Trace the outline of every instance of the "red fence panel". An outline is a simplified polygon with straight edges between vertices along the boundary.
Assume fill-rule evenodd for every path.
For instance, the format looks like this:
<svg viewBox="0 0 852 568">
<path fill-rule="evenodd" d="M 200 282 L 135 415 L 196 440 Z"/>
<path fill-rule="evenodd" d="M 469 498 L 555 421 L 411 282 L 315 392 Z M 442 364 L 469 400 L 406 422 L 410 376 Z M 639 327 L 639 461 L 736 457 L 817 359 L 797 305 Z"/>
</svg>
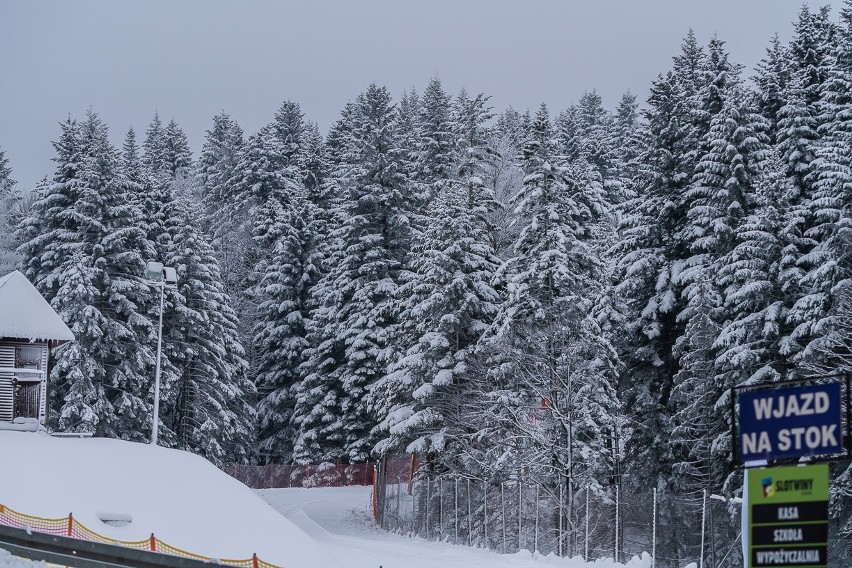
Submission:
<svg viewBox="0 0 852 568">
<path fill-rule="evenodd" d="M 249 487 L 255 489 L 306 487 L 368 486 L 373 484 L 375 462 L 348 464 L 344 463 L 298 464 L 234 465 L 226 469 L 229 474 Z M 411 475 L 411 469 L 415 462 L 410 458 L 387 459 L 388 480 L 408 480 Z"/>
</svg>

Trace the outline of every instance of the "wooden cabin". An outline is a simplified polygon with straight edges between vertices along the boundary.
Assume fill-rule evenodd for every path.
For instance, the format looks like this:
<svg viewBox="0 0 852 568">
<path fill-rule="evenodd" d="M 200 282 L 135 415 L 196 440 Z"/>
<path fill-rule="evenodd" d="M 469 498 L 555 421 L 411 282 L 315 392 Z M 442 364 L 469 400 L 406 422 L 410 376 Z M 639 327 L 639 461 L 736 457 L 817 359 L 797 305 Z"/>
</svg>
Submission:
<svg viewBox="0 0 852 568">
<path fill-rule="evenodd" d="M 22 424 L 33 425 L 36 419 L 43 426 L 47 425 L 48 400 L 49 348 L 75 339 L 73 333 L 36 289 L 22 273 L 16 271 L 0 278 L 0 429 L 13 429 Z"/>
</svg>

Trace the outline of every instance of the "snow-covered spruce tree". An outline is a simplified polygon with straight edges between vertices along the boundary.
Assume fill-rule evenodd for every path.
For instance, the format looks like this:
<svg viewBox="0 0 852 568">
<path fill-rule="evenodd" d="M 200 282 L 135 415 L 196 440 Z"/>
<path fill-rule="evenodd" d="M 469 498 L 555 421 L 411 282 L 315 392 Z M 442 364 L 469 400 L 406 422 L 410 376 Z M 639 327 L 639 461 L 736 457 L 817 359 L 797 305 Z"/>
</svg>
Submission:
<svg viewBox="0 0 852 568">
<path fill-rule="evenodd" d="M 420 197 L 426 204 L 439 193 L 444 185 L 452 178 L 452 164 L 454 156 L 454 142 L 452 130 L 450 98 L 444 91 L 440 81 L 437 77 L 433 77 L 428 83 L 420 100 L 419 132 L 415 168 L 416 178 L 422 188 Z"/>
<path fill-rule="evenodd" d="M 683 459 L 674 455 L 671 442 L 676 410 L 672 397 L 676 377 L 681 369 L 681 357 L 672 348 L 685 334 L 686 321 L 678 317 L 688 305 L 681 274 L 693 254 L 689 216 L 690 200 L 687 195 L 699 160 L 710 151 L 709 129 L 714 117 L 723 107 L 730 88 L 738 82 L 739 67 L 729 62 L 721 41 L 714 39 L 706 51 L 699 47 L 691 32 L 683 41 L 681 53 L 674 59 L 674 69 L 654 82 L 650 96 L 634 188 L 638 195 L 624 204 L 620 228 L 620 241 L 613 250 L 617 264 L 615 276 L 618 313 L 623 318 L 617 343 L 625 368 L 632 371 L 622 375 L 622 400 L 633 428 L 627 441 L 625 467 L 635 473 L 624 481 L 628 489 L 656 486 L 661 495 L 661 532 L 668 553 L 675 557 L 683 552 L 681 512 L 670 494 L 680 491 L 672 466 Z"/>
<path fill-rule="evenodd" d="M 244 144 L 243 131 L 234 119 L 223 111 L 213 117 L 213 125 L 206 132 L 205 140 L 195 166 L 195 178 L 202 191 L 208 226 L 214 226 L 224 203 L 230 198 L 231 188 L 230 182 L 236 172 L 241 150 Z M 229 249 L 214 242 L 218 255 Z M 221 239 L 222 235 L 217 235 L 216 239 Z"/>
<path fill-rule="evenodd" d="M 142 162 L 149 175 L 153 177 L 161 177 L 165 178 L 172 177 L 167 170 L 168 165 L 165 135 L 165 131 L 158 113 L 157 111 L 146 131 L 146 135 L 143 144 Z"/>
<path fill-rule="evenodd" d="M 805 246 L 811 247 L 807 253 L 800 256 L 797 265 L 799 299 L 792 305 L 789 321 L 796 326 L 790 335 L 789 354 L 793 358 L 795 373 L 802 376 L 816 374 L 851 373 L 850 360 L 850 299 L 852 295 L 852 211 L 850 192 L 852 181 L 850 142 L 852 138 L 852 97 L 849 92 L 852 76 L 852 6 L 847 2 L 840 14 L 840 25 L 835 28 L 829 54 L 819 51 L 820 45 L 812 46 L 814 59 L 822 55 L 823 65 L 811 65 L 811 75 L 822 81 L 813 89 L 819 94 L 812 106 L 817 112 L 816 129 L 820 141 L 812 147 L 814 159 L 811 166 L 812 195 L 800 205 Z M 841 523 L 839 533 L 845 536 L 852 535 L 852 524 L 846 520 L 852 507 L 851 467 L 837 468 L 837 478 L 831 483 L 830 502 L 830 515 Z M 821 14 L 812 16 L 816 22 L 824 21 Z M 793 39 L 805 43 L 809 38 L 797 38 Z M 817 39 L 825 33 L 817 33 Z"/>
<path fill-rule="evenodd" d="M 527 466 L 544 482 L 565 483 L 569 495 L 581 488 L 601 494 L 612 470 L 614 456 L 610 444 L 615 429 L 618 404 L 614 387 L 617 356 L 594 319 L 593 308 L 600 287 L 598 258 L 588 240 L 591 226 L 608 208 L 599 184 L 589 183 L 588 170 L 560 166 L 554 136 L 545 105 L 536 113 L 524 151 L 525 178 L 523 187 L 513 201 L 524 223 L 515 246 L 515 256 L 507 263 L 508 296 L 499 311 L 483 350 L 489 369 L 486 388 L 481 388 L 490 423 L 483 429 L 512 443 L 502 445 L 504 474 Z"/>
<path fill-rule="evenodd" d="M 103 398 L 100 402 L 96 434 L 134 440 L 146 438 L 148 429 L 150 380 L 153 358 L 150 339 L 153 333 L 151 323 L 140 310 L 147 304 L 149 292 L 142 280 L 144 265 L 143 257 L 149 249 L 138 211 L 130 194 L 130 184 L 119 172 L 118 154 L 109 143 L 107 129 L 96 113 L 90 112 L 80 125 L 70 120 L 63 124 L 63 133 L 56 144 L 58 169 L 52 186 L 42 189 L 29 217 L 23 224 L 22 233 L 26 241 L 20 250 L 28 260 L 27 274 L 50 302 L 57 296 L 63 269 L 74 255 L 78 257 L 74 263 L 89 267 L 91 284 L 98 292 L 94 306 L 104 318 L 104 336 L 78 337 L 83 353 L 101 368 L 98 387 Z M 62 416 L 62 407 L 56 409 L 55 416 Z M 62 401 L 65 393 L 59 391 L 56 396 Z"/>
<path fill-rule="evenodd" d="M 306 124 L 299 104 L 289 100 L 283 102 L 275 114 L 274 119 L 270 126 L 279 142 L 281 157 L 287 165 L 297 168 L 301 164 L 304 147 L 304 140 Z"/>
<path fill-rule="evenodd" d="M 0 194 L 4 194 L 11 193 L 16 183 L 11 177 L 12 171 L 10 167 L 4 151 L 0 148 Z"/>
<path fill-rule="evenodd" d="M 142 144 L 141 163 L 141 179 L 136 188 L 137 200 L 143 213 L 144 226 L 153 248 L 147 259 L 163 262 L 173 247 L 172 238 L 176 231 L 173 198 L 176 179 L 168 157 L 165 130 L 156 112 Z M 180 337 L 180 323 L 177 318 L 180 297 L 166 293 L 163 317 L 163 350 L 161 364 L 161 373 L 159 443 L 175 448 L 178 443 L 169 415 L 176 399 L 180 380 L 179 371 L 171 361 L 185 346 L 167 339 L 172 336 Z M 146 311 L 150 320 L 154 323 L 159 317 L 159 294 L 155 289 Z M 185 179 L 186 172 L 180 172 L 180 180 Z"/>
<path fill-rule="evenodd" d="M 20 215 L 18 207 L 22 199 L 16 188 L 16 182 L 11 178 L 12 172 L 4 151 L 0 148 L 0 275 L 4 275 L 12 271 L 20 264 L 21 260 L 16 251 L 18 244 L 14 232 Z"/>
<path fill-rule="evenodd" d="M 142 145 L 142 181 L 139 190 L 141 194 L 140 201 L 149 240 L 154 244 L 156 257 L 162 259 L 169 247 L 169 232 L 165 229 L 169 221 L 167 217 L 175 177 L 168 153 L 165 130 L 160 120 L 156 113 L 146 131 L 146 135 Z"/>
<path fill-rule="evenodd" d="M 616 153 L 616 147 L 612 146 L 611 130 L 613 129 L 613 120 L 609 113 L 604 109 L 601 96 L 595 90 L 584 93 L 580 99 L 576 108 L 577 132 L 577 141 L 580 145 L 579 152 L 572 156 L 566 156 L 570 162 L 581 159 L 591 166 L 602 183 L 608 201 L 616 206 L 626 198 L 624 182 L 619 170 L 619 164 Z"/>
<path fill-rule="evenodd" d="M 686 223 L 684 205 L 685 179 L 692 175 L 689 146 L 694 136 L 690 133 L 689 116 L 683 105 L 683 95 L 676 76 L 672 72 L 658 78 L 652 86 L 639 160 L 640 168 L 634 183 L 638 195 L 623 204 L 623 215 L 619 226 L 620 240 L 613 251 L 617 259 L 615 293 L 624 299 L 625 322 L 618 340 L 619 351 L 626 367 L 632 370 L 630 381 L 623 380 L 622 395 L 627 411 L 637 427 L 627 442 L 631 462 L 628 466 L 641 474 L 646 480 L 636 482 L 656 484 L 658 478 L 670 477 L 667 431 L 671 428 L 669 405 L 673 377 L 677 371 L 677 360 L 672 356 L 671 347 L 683 331 L 682 324 L 675 318 L 680 309 L 680 288 L 675 282 L 689 248 L 676 238 Z"/>
<path fill-rule="evenodd" d="M 312 231 L 317 240 L 314 252 L 319 256 L 314 264 L 321 267 L 322 278 L 310 288 L 310 307 L 307 335 L 310 348 L 305 354 L 306 360 L 301 369 L 303 379 L 296 393 L 296 401 L 292 421 L 297 428 L 297 436 L 294 451 L 294 460 L 302 463 L 333 462 L 342 459 L 343 434 L 336 423 L 330 422 L 332 416 L 336 416 L 341 389 L 336 383 L 345 352 L 341 334 L 337 333 L 336 308 L 342 301 L 340 291 L 329 274 L 332 268 L 340 265 L 345 253 L 343 220 L 346 216 L 347 182 L 343 175 L 350 166 L 357 105 L 350 102 L 342 109 L 340 119 L 332 126 L 326 140 L 326 154 L 328 161 L 328 177 L 325 184 L 307 192 L 310 200 L 316 205 L 317 216 L 313 222 L 315 227 Z"/>
<path fill-rule="evenodd" d="M 676 340 L 673 353 L 681 359 L 679 372 L 675 376 L 675 391 L 688 392 L 688 397 L 672 397 L 676 424 L 682 424 L 698 418 L 702 430 L 696 439 L 692 431 L 683 436 L 674 435 L 675 457 L 702 470 L 703 476 L 693 480 L 697 485 L 690 486 L 688 478 L 674 479 L 687 494 L 709 484 L 713 490 L 720 490 L 728 475 L 727 466 L 731 459 L 726 436 L 730 430 L 728 390 L 750 377 L 745 367 L 722 369 L 719 373 L 712 371 L 717 349 L 714 335 L 723 323 L 740 316 L 722 303 L 720 276 L 734 271 L 725 262 L 737 262 L 732 255 L 741 237 L 740 227 L 755 206 L 755 195 L 768 149 L 764 119 L 749 106 L 744 93 L 732 87 L 725 96 L 724 108 L 712 118 L 705 144 L 710 150 L 699 161 L 692 184 L 686 195 L 688 210 L 684 236 L 690 244 L 692 255 L 686 261 L 679 280 L 683 287 L 685 306 L 677 318 L 685 324 L 684 334 Z M 705 401 L 696 407 L 698 399 Z"/>
<path fill-rule="evenodd" d="M 818 138 L 815 106 L 808 108 L 801 76 L 794 74 L 783 91 L 784 103 L 778 111 L 778 130 L 776 136 L 776 144 L 787 164 L 788 176 L 793 178 L 795 194 L 791 196 L 796 203 L 805 201 L 810 197 L 813 180 L 814 154 Z"/>
<path fill-rule="evenodd" d="M 781 343 L 785 330 L 787 312 L 785 291 L 782 286 L 781 272 L 784 241 L 782 231 L 786 191 L 789 184 L 785 174 L 785 164 L 776 151 L 770 151 L 760 165 L 760 173 L 753 181 L 749 207 L 736 232 L 734 248 L 720 259 L 716 281 L 722 294 L 724 317 L 721 332 L 712 344 L 717 353 L 715 364 L 715 375 L 721 384 L 737 385 L 778 380 L 787 374 L 789 363 L 782 353 Z"/>
<path fill-rule="evenodd" d="M 825 368 L 826 363 L 819 361 L 829 351 L 819 345 L 823 336 L 832 306 L 835 302 L 833 291 L 838 285 L 852 278 L 852 263 L 848 253 L 850 218 L 852 214 L 852 147 L 852 92 L 852 8 L 848 7 L 841 14 L 842 25 L 834 35 L 836 46 L 830 57 L 824 83 L 820 86 L 821 100 L 817 102 L 819 143 L 815 150 L 813 192 L 807 203 L 807 219 L 811 220 L 803 236 L 813 245 L 808 254 L 799 260 L 798 265 L 803 272 L 800 282 L 801 296 L 791 309 L 790 319 L 797 326 L 790 336 L 795 352 L 793 357 L 799 368 Z"/>
<path fill-rule="evenodd" d="M 510 108 L 497 117 L 496 124 L 489 131 L 487 146 L 487 158 L 483 173 L 483 179 L 495 199 L 497 206 L 490 216 L 490 223 L 493 228 L 491 238 L 492 246 L 501 260 L 505 260 L 512 256 L 514 243 L 519 229 L 518 224 L 514 222 L 516 215 L 510 204 L 511 199 L 520 189 L 524 176 L 520 161 L 523 143 L 526 135 L 522 130 L 518 113 Z"/>
<path fill-rule="evenodd" d="M 256 295 L 255 288 L 266 270 L 265 264 L 271 254 L 278 236 L 272 201 L 287 205 L 292 196 L 301 191 L 298 181 L 299 174 L 295 164 L 291 164 L 273 125 L 267 125 L 248 138 L 239 157 L 233 176 L 228 183 L 228 193 L 213 227 L 214 235 L 222 250 L 226 246 L 233 250 L 228 259 L 228 290 L 239 320 L 241 340 L 247 352 L 247 359 L 253 370 L 255 362 L 254 335 L 258 304 L 264 300 Z"/>
<path fill-rule="evenodd" d="M 146 439 L 149 431 L 151 397 L 154 360 L 154 329 L 146 314 L 146 308 L 152 304 L 151 292 L 144 282 L 144 267 L 154 247 L 147 237 L 140 211 L 133 198 L 134 185 L 120 173 L 120 163 L 117 154 L 106 141 L 107 131 L 96 116 L 90 115 L 83 125 L 82 133 L 85 139 L 90 128 L 92 137 L 104 146 L 104 155 L 92 158 L 96 174 L 91 178 L 83 176 L 84 183 L 94 189 L 101 183 L 102 212 L 100 217 L 106 231 L 94 245 L 94 266 L 104 270 L 102 288 L 104 304 L 100 311 L 113 322 L 109 328 L 106 356 L 111 387 L 116 391 L 110 398 L 116 414 L 116 423 L 109 435 L 132 440 Z"/>
<path fill-rule="evenodd" d="M 820 126 L 824 118 L 820 111 L 824 85 L 832 63 L 831 52 L 835 26 L 829 21 L 826 12 L 812 13 L 807 6 L 802 6 L 795 24 L 795 34 L 787 50 L 789 57 L 789 79 L 782 93 L 783 104 L 779 111 L 779 128 L 777 143 L 788 163 L 789 175 L 795 178 L 796 183 L 794 189 L 800 192 L 794 196 L 790 206 L 805 205 L 812 196 L 813 184 L 815 180 L 814 167 L 814 153 L 820 134 Z"/>
<path fill-rule="evenodd" d="M 264 226 L 256 226 L 255 238 L 268 240 L 272 250 L 253 292 L 258 305 L 255 329 L 256 381 L 259 396 L 258 411 L 260 460 L 266 462 L 292 462 L 298 425 L 294 411 L 307 367 L 309 316 L 320 300 L 310 293 L 322 275 L 324 261 L 333 245 L 329 236 L 329 223 L 334 205 L 335 184 L 328 180 L 329 166 L 323 141 L 315 124 L 309 123 L 301 133 L 301 143 L 296 154 L 298 175 L 304 187 L 294 187 L 290 179 L 287 200 L 269 199 L 256 217 Z"/>
<path fill-rule="evenodd" d="M 789 52 L 792 57 L 793 72 L 800 78 L 803 91 L 805 104 L 810 107 L 818 103 L 822 98 L 822 86 L 826 79 L 837 26 L 830 20 L 828 7 L 821 8 L 818 12 L 812 12 L 807 5 L 803 5 L 794 24 L 794 36 L 789 45 Z"/>
<path fill-rule="evenodd" d="M 640 148 L 638 103 L 634 94 L 628 91 L 621 98 L 612 119 L 608 143 L 614 155 L 616 172 L 621 179 L 621 183 L 624 189 L 624 200 L 632 196 L 632 188 L 633 182 L 638 173 L 638 166 L 637 159 Z"/>
<path fill-rule="evenodd" d="M 121 154 L 121 172 L 131 183 L 142 183 L 145 174 L 139 147 L 136 141 L 136 135 L 134 130 L 131 126 L 125 136 Z"/>
<path fill-rule="evenodd" d="M 342 164 L 345 160 L 345 155 L 348 149 L 354 123 L 356 108 L 356 103 L 349 101 L 341 111 L 341 116 L 331 127 L 326 137 L 326 145 L 327 155 L 331 163 L 337 165 Z"/>
<path fill-rule="evenodd" d="M 237 334 L 237 320 L 223 287 L 218 264 L 211 244 L 200 228 L 201 218 L 199 203 L 184 189 L 175 193 L 170 209 L 171 248 L 163 261 L 175 268 L 178 274 L 178 289 L 170 292 L 175 312 L 167 341 L 173 345 L 168 359 L 178 372 L 175 396 L 163 419 L 174 434 L 177 447 L 198 453 L 218 465 L 247 462 L 253 459 L 255 414 L 254 405 L 255 389 L 248 377 L 244 352 Z"/>
<path fill-rule="evenodd" d="M 103 368 L 84 349 L 85 342 L 80 339 L 104 338 L 108 326 L 105 318 L 96 307 L 99 293 L 92 283 L 95 272 L 92 266 L 86 266 L 82 252 L 77 251 L 67 259 L 62 268 L 58 292 L 52 303 L 55 310 L 69 325 L 78 340 L 66 343 L 58 347 L 53 354 L 54 361 L 51 374 L 52 387 L 51 393 L 54 398 L 64 392 L 63 400 L 54 400 L 52 406 L 61 408 L 62 412 L 58 419 L 58 426 L 62 431 L 95 433 L 101 416 L 110 411 L 106 395 L 103 391 Z"/>
<path fill-rule="evenodd" d="M 494 317 L 500 298 L 491 283 L 499 263 L 491 245 L 489 215 L 494 206 L 493 197 L 480 176 L 484 165 L 486 143 L 484 123 L 489 117 L 485 96 L 458 99 L 454 125 L 459 148 L 455 176 L 447 180 L 427 211 L 427 223 L 423 236 L 412 252 L 411 277 L 397 291 L 403 307 L 400 318 L 405 329 L 400 337 L 407 349 L 390 367 L 390 373 L 372 385 L 373 397 L 382 407 L 379 414 L 384 417 L 378 428 L 380 440 L 373 452 L 379 455 L 402 451 L 419 453 L 447 465 L 458 464 L 459 447 L 448 448 L 471 432 L 465 420 L 465 400 L 475 347 Z"/>
<path fill-rule="evenodd" d="M 579 115 L 579 110 L 576 105 L 572 105 L 560 111 L 555 120 L 555 128 L 556 134 L 559 144 L 559 149 L 560 155 L 564 156 L 567 161 L 573 161 L 589 155 L 582 139 L 581 122 Z"/>
<path fill-rule="evenodd" d="M 287 206 L 271 199 L 267 206 L 275 210 L 266 215 L 280 226 L 273 230 L 278 235 L 270 258 L 265 265 L 266 270 L 255 289 L 256 296 L 262 299 L 258 307 L 255 341 L 257 357 L 256 370 L 256 385 L 260 399 L 257 408 L 259 428 L 258 435 L 261 462 L 291 463 L 296 432 L 293 416 L 298 390 L 302 380 L 303 365 L 309 344 L 306 338 L 307 321 L 309 317 L 311 285 L 318 280 L 319 267 L 313 264 L 317 257 L 312 250 L 315 244 L 310 231 L 314 214 L 311 203 L 301 196 L 295 196 Z"/>
<path fill-rule="evenodd" d="M 53 159 L 57 166 L 51 182 L 45 181 L 36 188 L 36 197 L 29 215 L 23 219 L 18 228 L 18 239 L 23 243 L 18 251 L 24 258 L 24 272 L 46 299 L 55 297 L 59 284 L 55 276 L 59 271 L 59 266 L 70 253 L 78 228 L 74 217 L 68 214 L 80 195 L 78 174 L 83 156 L 78 123 L 70 118 L 60 124 L 60 136 L 53 144 L 55 152 Z"/>
<path fill-rule="evenodd" d="M 298 170 L 301 176 L 301 181 L 308 193 L 317 194 L 324 193 L 330 166 L 324 141 L 317 124 L 312 122 L 306 124 L 302 140 L 302 147 L 299 155 Z"/>
<path fill-rule="evenodd" d="M 687 296 L 688 304 L 680 315 L 686 322 L 683 336 L 677 339 L 680 368 L 675 378 L 671 396 L 674 417 L 670 440 L 672 467 L 672 476 L 668 481 L 670 491 L 677 495 L 689 495 L 708 487 L 718 487 L 719 483 L 713 479 L 712 445 L 716 427 L 715 413 L 718 394 L 715 385 L 715 372 L 714 363 L 716 354 L 714 343 L 720 332 L 719 316 L 723 303 L 715 282 L 704 280 L 691 284 Z M 674 533 L 668 544 L 674 548 L 682 548 L 692 544 L 690 535 Z M 664 506 L 663 517 L 667 526 L 671 526 L 669 507 Z"/>
<path fill-rule="evenodd" d="M 787 165 L 788 176 L 792 181 L 785 199 L 787 203 L 783 228 L 784 244 L 781 273 L 782 285 L 785 291 L 789 328 L 782 334 L 788 337 L 783 348 L 784 355 L 789 357 L 803 349 L 806 338 L 799 340 L 790 332 L 805 320 L 797 315 L 801 310 L 794 305 L 806 294 L 802 287 L 802 276 L 807 269 L 804 265 L 816 243 L 809 235 L 815 221 L 812 214 L 816 177 L 816 149 L 819 145 L 821 117 L 820 106 L 830 48 L 829 43 L 835 31 L 824 13 L 814 14 L 804 5 L 795 24 L 796 33 L 788 49 L 790 56 L 790 77 L 782 93 L 783 103 L 778 113 L 778 129 L 776 135 L 776 144 Z"/>
<path fill-rule="evenodd" d="M 417 181 L 417 164 L 419 157 L 419 149 L 420 145 L 422 108 L 421 97 L 414 88 L 402 93 L 398 106 L 396 126 L 397 145 L 400 149 L 404 171 L 409 172 L 413 181 Z"/>
<path fill-rule="evenodd" d="M 242 321 L 242 316 L 238 307 L 244 298 L 244 252 L 248 242 L 248 237 L 245 230 L 245 220 L 240 216 L 231 214 L 235 196 L 238 167 L 244 145 L 243 130 L 225 111 L 213 116 L 213 125 L 207 131 L 200 155 L 195 165 L 195 183 L 199 186 L 205 210 L 204 227 L 212 235 L 212 242 L 218 258 L 225 288 Z"/>
<path fill-rule="evenodd" d="M 192 164 L 191 154 L 186 135 L 174 119 L 173 117 L 163 131 L 163 157 L 166 171 L 174 178 L 181 176 L 186 175 Z"/>
<path fill-rule="evenodd" d="M 355 463 L 367 459 L 374 444 L 372 432 L 378 418 L 368 398 L 368 387 L 383 376 L 396 354 L 395 336 L 399 320 L 396 291 L 401 281 L 410 246 L 410 217 L 413 209 L 409 183 L 400 167 L 402 161 L 395 134 L 396 109 L 386 88 L 372 85 L 356 101 L 347 129 L 348 135 L 338 150 L 342 159 L 335 174 L 347 193 L 341 205 L 342 225 L 337 235 L 339 245 L 329 262 L 329 271 L 316 288 L 323 302 L 311 315 L 313 340 L 307 374 L 297 404 L 297 418 L 300 428 L 296 449 L 296 458 L 303 461 L 332 461 L 340 459 Z"/>
<path fill-rule="evenodd" d="M 772 37 L 770 46 L 766 51 L 766 55 L 757 65 L 756 74 L 753 79 L 756 86 L 756 101 L 759 112 L 767 121 L 767 134 L 770 145 L 776 145 L 781 109 L 785 104 L 785 91 L 790 80 L 791 69 L 788 49 L 781 42 L 777 33 Z"/>
</svg>

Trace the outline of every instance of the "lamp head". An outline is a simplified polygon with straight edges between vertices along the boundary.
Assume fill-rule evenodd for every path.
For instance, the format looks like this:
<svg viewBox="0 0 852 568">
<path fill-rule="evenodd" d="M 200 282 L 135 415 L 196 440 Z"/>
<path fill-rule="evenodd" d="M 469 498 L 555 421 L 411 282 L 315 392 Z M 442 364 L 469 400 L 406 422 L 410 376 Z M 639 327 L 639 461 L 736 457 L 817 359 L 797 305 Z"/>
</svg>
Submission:
<svg viewBox="0 0 852 568">
<path fill-rule="evenodd" d="M 175 269 L 171 267 L 163 267 L 163 275 L 166 285 L 173 286 L 177 285 L 177 274 Z"/>
<path fill-rule="evenodd" d="M 164 285 L 170 287 L 176 286 L 178 280 L 176 270 L 171 267 L 165 267 L 162 263 L 154 261 L 149 261 L 146 266 L 145 277 L 149 282 Z"/>
<path fill-rule="evenodd" d="M 164 267 L 162 263 L 154 261 L 149 261 L 146 266 L 145 275 L 146 280 L 153 282 L 162 282 L 164 279 Z"/>
</svg>

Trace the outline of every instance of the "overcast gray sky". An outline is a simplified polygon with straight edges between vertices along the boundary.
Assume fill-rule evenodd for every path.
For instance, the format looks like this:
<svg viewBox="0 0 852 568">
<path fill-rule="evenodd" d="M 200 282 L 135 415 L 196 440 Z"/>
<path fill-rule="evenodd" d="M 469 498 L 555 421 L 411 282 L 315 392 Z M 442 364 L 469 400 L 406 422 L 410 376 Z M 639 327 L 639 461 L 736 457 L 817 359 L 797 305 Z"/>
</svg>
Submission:
<svg viewBox="0 0 852 568">
<path fill-rule="evenodd" d="M 715 32 L 727 42 L 734 59 L 751 67 L 762 57 L 771 35 L 776 31 L 787 40 L 802 0 L 517 0 L 342 0 L 284 1 L 152 0 L 133 2 L 110 0 L 0 0 L 0 147 L 4 148 L 23 190 L 31 187 L 44 175 L 53 173 L 51 141 L 58 135 L 57 123 L 68 115 L 81 116 L 90 106 L 107 121 L 117 144 L 131 124 L 142 134 L 156 109 L 165 120 L 173 116 L 185 130 L 196 154 L 213 115 L 224 108 L 250 133 L 269 121 L 280 102 L 288 98 L 300 103 L 308 119 L 317 121 L 324 132 L 334 121 L 343 105 L 371 82 L 387 85 L 395 95 L 412 86 L 421 91 L 429 77 L 437 75 L 450 92 L 462 88 L 491 95 L 494 108 L 532 108 L 545 100 L 554 111 L 577 99 L 586 90 L 597 89 L 611 108 L 628 88 L 644 99 L 651 81 L 667 68 L 689 26 L 703 43 Z M 836 1 L 806 1 L 810 6 L 841 5 Z"/>
</svg>

